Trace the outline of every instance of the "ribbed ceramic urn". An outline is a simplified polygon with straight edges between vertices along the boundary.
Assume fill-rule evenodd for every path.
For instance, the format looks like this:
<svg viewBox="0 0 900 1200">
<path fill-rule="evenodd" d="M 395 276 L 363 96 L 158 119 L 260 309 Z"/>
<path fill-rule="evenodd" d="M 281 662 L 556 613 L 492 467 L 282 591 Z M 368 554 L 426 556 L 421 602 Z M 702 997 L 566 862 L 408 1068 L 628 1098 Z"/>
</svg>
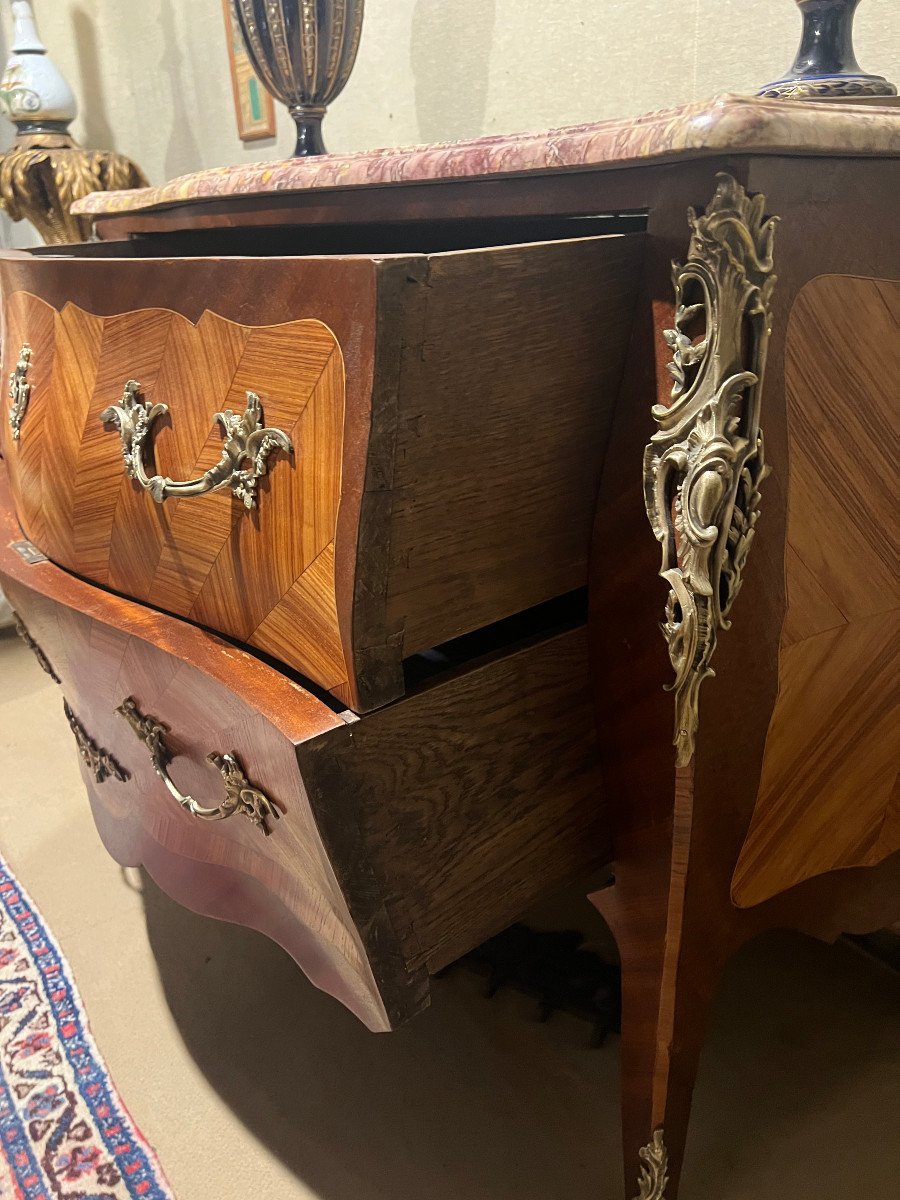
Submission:
<svg viewBox="0 0 900 1200">
<path fill-rule="evenodd" d="M 786 76 L 767 85 L 758 93 L 763 96 L 808 99 L 840 99 L 897 95 L 897 89 L 884 78 L 864 72 L 856 60 L 852 34 L 854 15 L 861 0 L 795 0 L 803 19 L 801 42 L 794 63 Z"/>
<path fill-rule="evenodd" d="M 357 55 L 363 20 L 364 0 L 231 0 L 249 56 L 260 79 L 273 96 L 287 106 L 297 126 L 298 136 L 294 154 L 304 156 L 326 153 L 320 127 L 327 108 L 341 92 L 350 76 Z"/>
</svg>

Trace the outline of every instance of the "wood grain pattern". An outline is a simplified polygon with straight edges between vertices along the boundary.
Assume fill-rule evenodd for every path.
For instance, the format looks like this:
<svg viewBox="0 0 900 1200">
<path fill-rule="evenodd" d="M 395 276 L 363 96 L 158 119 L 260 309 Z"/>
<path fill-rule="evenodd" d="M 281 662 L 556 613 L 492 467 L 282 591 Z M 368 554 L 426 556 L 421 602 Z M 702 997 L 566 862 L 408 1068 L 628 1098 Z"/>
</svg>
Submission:
<svg viewBox="0 0 900 1200">
<path fill-rule="evenodd" d="M 32 372 L 33 390 L 24 439 L 14 444 L 0 432 L 24 528 L 54 558 L 70 549 L 65 565 L 98 582 L 253 643 L 277 656 L 347 702 L 352 698 L 352 569 L 338 579 L 338 548 L 353 567 L 361 497 L 358 480 L 370 419 L 378 267 L 370 260 L 195 260 L 97 263 L 66 257 L 39 259 L 10 251 L 0 262 L 6 328 L 4 366 L 13 340 L 50 321 L 46 346 Z M 138 377 L 146 393 L 171 405 L 155 437 L 157 468 L 179 479 L 218 458 L 221 437 L 211 418 L 218 407 L 244 408 L 248 387 L 261 392 L 266 420 L 293 433 L 295 456 L 272 455 L 256 512 L 249 514 L 227 495 L 218 494 L 158 505 L 125 479 L 118 436 L 95 419 L 105 403 L 118 402 L 127 377 Z M 103 328 L 91 393 L 81 404 L 80 447 L 55 446 L 55 422 L 45 423 L 60 371 L 54 370 L 55 332 L 77 308 L 95 315 Z M 72 469 L 58 472 L 63 502 L 45 514 L 40 472 L 68 458 Z"/>
<path fill-rule="evenodd" d="M 736 905 L 755 905 L 805 879 L 838 868 L 874 865 L 900 849 L 900 672 L 900 580 L 896 524 L 900 503 L 897 484 L 898 442 L 896 392 L 900 369 L 900 282 L 829 275 L 812 280 L 798 295 L 790 317 L 786 356 L 786 385 L 790 463 L 786 565 L 788 605 L 781 641 L 778 697 L 769 728 L 757 803 L 734 876 L 732 894 Z"/>
<path fill-rule="evenodd" d="M 335 798 L 357 797 L 356 822 L 377 878 L 383 880 L 385 904 L 410 964 L 437 971 L 510 923 L 538 899 L 604 865 L 610 855 L 588 676 L 586 631 L 583 626 L 458 671 L 299 750 L 300 764 L 311 795 L 317 796 L 326 842 L 330 842 Z"/>
<path fill-rule="evenodd" d="M 418 346 L 403 355 L 392 479 L 391 558 L 387 589 L 387 627 L 401 630 L 405 654 L 478 628 L 586 584 L 591 529 L 614 401 L 624 364 L 643 246 L 639 237 L 501 248 L 488 255 L 468 253 L 431 256 L 424 283 Z"/>
<path fill-rule="evenodd" d="M 37 297 L 16 293 L 16 310 L 24 329 L 54 324 L 51 374 L 35 381 L 47 413 L 39 438 L 29 426 L 27 444 L 43 456 L 39 522 L 30 521 L 26 503 L 21 514 L 24 531 L 53 561 L 125 594 L 275 653 L 266 638 L 266 619 L 281 620 L 277 607 L 291 597 L 292 635 L 276 646 L 284 661 L 328 689 L 346 685 L 348 673 L 340 640 L 335 603 L 334 548 L 340 487 L 344 405 L 343 360 L 333 333 L 320 322 L 304 321 L 260 329 L 241 326 L 205 311 L 196 326 L 172 310 L 148 309 L 106 318 L 90 314 L 69 303 L 58 313 Z M 223 431 L 211 421 L 216 410 L 243 410 L 248 388 L 261 394 L 265 423 L 284 429 L 295 445 L 294 461 L 275 454 L 261 489 L 259 508 L 250 513 L 228 492 L 158 504 L 124 475 L 118 433 L 100 422 L 99 413 L 118 398 L 127 378 L 138 378 L 145 399 L 168 405 L 169 413 L 154 430 L 152 458 L 156 472 L 177 479 L 194 479 L 219 460 Z"/>
<path fill-rule="evenodd" d="M 312 259 L 140 260 L 4 257 L 0 265 L 7 310 L 6 365 L 30 329 L 52 320 L 50 376 L 35 379 L 34 411 L 26 419 L 22 441 L 8 446 L 14 490 L 27 533 L 55 561 L 111 588 L 261 648 L 363 712 L 403 694 L 402 658 L 585 585 L 590 528 L 615 390 L 621 373 L 642 249 L 640 235 L 616 235 L 429 255 Z M 157 504 L 124 477 L 116 432 L 101 429 L 98 412 L 120 399 L 127 378 L 138 378 L 145 396 L 171 408 L 154 438 L 157 471 L 175 478 L 193 478 L 218 458 L 221 440 L 211 416 L 219 408 L 243 409 L 247 387 L 262 395 L 265 420 L 294 437 L 295 461 L 276 455 L 250 515 L 227 493 Z M 54 472 L 46 489 L 28 482 L 44 460 L 72 465 Z M 47 408 L 64 415 L 44 423 Z"/>
</svg>

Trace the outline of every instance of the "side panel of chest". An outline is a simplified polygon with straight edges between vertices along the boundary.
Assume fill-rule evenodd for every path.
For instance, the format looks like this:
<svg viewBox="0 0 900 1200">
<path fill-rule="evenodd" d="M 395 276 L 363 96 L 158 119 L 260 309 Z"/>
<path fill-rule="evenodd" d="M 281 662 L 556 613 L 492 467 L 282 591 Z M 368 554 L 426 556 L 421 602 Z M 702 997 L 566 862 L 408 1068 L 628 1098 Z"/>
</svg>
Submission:
<svg viewBox="0 0 900 1200">
<path fill-rule="evenodd" d="M 786 558 L 788 605 L 780 647 L 778 697 L 769 727 L 762 777 L 752 822 L 734 875 L 733 897 L 741 907 L 761 902 L 803 880 L 839 868 L 875 865 L 900 848 L 898 661 L 900 654 L 900 585 L 896 559 L 897 463 L 896 397 L 900 366 L 897 359 L 900 283 L 835 275 L 815 279 L 800 292 L 791 313 L 786 354 L 786 383 L 790 447 L 790 480 Z"/>
</svg>

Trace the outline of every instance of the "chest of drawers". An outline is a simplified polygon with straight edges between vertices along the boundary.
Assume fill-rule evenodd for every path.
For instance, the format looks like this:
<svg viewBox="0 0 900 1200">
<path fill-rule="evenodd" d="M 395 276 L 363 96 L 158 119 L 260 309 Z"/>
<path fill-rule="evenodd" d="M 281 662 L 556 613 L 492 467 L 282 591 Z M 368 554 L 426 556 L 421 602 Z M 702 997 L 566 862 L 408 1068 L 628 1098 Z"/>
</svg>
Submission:
<svg viewBox="0 0 900 1200">
<path fill-rule="evenodd" d="M 98 828 L 118 861 L 144 865 L 170 894 L 198 910 L 258 928 L 285 946 L 312 980 L 377 1030 L 392 1029 L 428 1003 L 428 976 L 512 921 L 544 894 L 612 865 L 616 880 L 591 897 L 615 931 L 623 962 L 624 1139 L 629 1180 L 643 1162 L 642 1200 L 675 1197 L 702 1029 L 724 962 L 761 929 L 784 925 L 827 938 L 899 916 L 900 835 L 891 799 L 897 752 L 887 700 L 899 602 L 888 553 L 892 362 L 899 273 L 883 234 L 900 151 L 896 110 L 725 99 L 710 105 L 547 135 L 203 173 L 154 190 L 88 199 L 100 240 L 83 248 L 2 258 L 3 370 L 10 379 L 10 418 L 2 423 L 0 577 L 27 637 L 62 689 Z"/>
</svg>

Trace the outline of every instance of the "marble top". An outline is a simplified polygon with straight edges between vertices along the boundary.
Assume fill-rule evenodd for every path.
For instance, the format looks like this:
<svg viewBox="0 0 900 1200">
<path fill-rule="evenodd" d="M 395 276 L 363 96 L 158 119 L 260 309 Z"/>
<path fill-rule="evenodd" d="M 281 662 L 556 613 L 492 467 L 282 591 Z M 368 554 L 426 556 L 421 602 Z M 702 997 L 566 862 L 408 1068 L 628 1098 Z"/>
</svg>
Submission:
<svg viewBox="0 0 900 1200">
<path fill-rule="evenodd" d="M 177 178 L 161 186 L 128 191 L 94 193 L 72 205 L 74 213 L 110 215 L 226 197 L 290 193 L 318 189 L 373 186 L 567 170 L 585 170 L 725 153 L 900 156 L 900 109 L 829 102 L 797 101 L 723 95 L 713 100 L 647 114 L 537 133 L 485 137 L 469 141 L 300 159 L 296 158 L 210 169 Z"/>
</svg>

